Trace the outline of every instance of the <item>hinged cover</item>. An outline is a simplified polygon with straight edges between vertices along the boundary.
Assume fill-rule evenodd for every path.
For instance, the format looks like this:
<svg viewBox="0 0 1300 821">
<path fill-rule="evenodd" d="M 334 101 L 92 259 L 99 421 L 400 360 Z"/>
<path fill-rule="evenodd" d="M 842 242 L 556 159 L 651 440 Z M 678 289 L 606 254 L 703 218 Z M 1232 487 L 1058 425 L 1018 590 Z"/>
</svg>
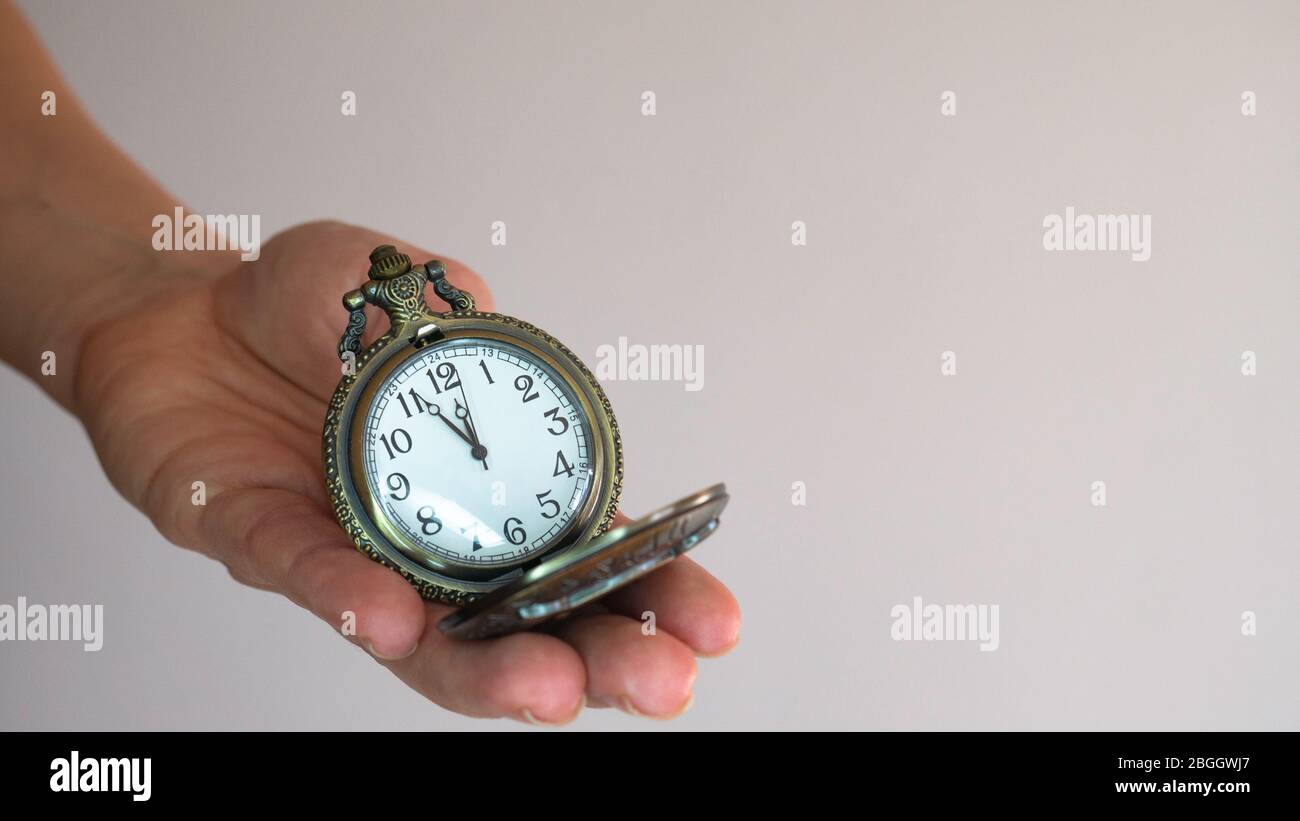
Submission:
<svg viewBox="0 0 1300 821">
<path fill-rule="evenodd" d="M 729 500 L 725 485 L 717 484 L 649 515 L 547 559 L 512 582 L 444 618 L 438 627 L 445 633 L 458 639 L 478 639 L 526 629 L 582 606 L 649 573 L 695 546 L 717 528 L 719 515 Z"/>
</svg>

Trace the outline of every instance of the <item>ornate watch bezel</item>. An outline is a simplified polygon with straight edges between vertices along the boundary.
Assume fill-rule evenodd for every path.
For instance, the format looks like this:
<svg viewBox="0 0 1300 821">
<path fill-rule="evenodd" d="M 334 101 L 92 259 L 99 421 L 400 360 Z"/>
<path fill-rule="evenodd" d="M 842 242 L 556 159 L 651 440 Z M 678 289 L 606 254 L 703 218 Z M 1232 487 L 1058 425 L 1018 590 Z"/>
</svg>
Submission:
<svg viewBox="0 0 1300 821">
<path fill-rule="evenodd" d="M 343 375 L 328 407 L 323 438 L 323 457 L 330 502 L 338 520 L 360 552 L 402 574 L 425 599 L 462 605 L 495 590 L 537 564 L 608 531 L 616 513 L 623 477 L 621 439 L 610 402 L 594 376 L 578 357 L 555 338 L 531 324 L 507 315 L 468 310 L 442 313 L 424 311 L 388 331 L 356 356 L 354 373 Z M 394 540 L 373 514 L 379 500 L 367 484 L 359 462 L 360 436 L 353 442 L 352 429 L 386 374 L 420 351 L 443 341 L 473 337 L 494 339 L 520 347 L 552 368 L 566 383 L 587 414 L 593 447 L 591 485 L 583 506 L 553 546 L 529 560 L 506 570 L 487 572 L 440 561 L 426 555 L 419 560 Z"/>
</svg>

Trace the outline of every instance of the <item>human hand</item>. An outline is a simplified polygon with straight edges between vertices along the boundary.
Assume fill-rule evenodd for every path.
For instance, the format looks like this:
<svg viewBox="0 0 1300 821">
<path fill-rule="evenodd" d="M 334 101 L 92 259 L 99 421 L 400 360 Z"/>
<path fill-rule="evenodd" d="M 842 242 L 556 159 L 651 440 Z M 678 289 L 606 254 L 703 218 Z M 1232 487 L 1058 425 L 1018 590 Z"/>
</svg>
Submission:
<svg viewBox="0 0 1300 821">
<path fill-rule="evenodd" d="M 443 637 L 436 624 L 451 608 L 423 601 L 401 576 L 359 554 L 332 516 L 323 484 L 320 449 L 325 406 L 341 375 L 334 348 L 346 317 L 338 298 L 363 280 L 367 253 L 392 238 L 340 223 L 311 223 L 285 232 L 266 244 L 258 261 L 212 266 L 185 285 L 174 283 L 83 333 L 71 405 L 82 419 L 110 479 L 126 498 L 146 513 L 167 539 L 222 561 L 238 582 L 283 594 L 339 630 L 346 610 L 356 615 L 354 640 L 414 689 L 446 708 L 471 716 L 508 717 L 539 723 L 567 723 L 588 703 L 656 717 L 676 716 L 690 704 L 697 657 L 723 654 L 738 641 L 738 604 L 724 586 L 686 556 L 543 632 L 522 633 L 485 641 L 460 642 Z M 474 294 L 481 310 L 494 310 L 483 280 L 464 266 L 444 258 L 452 283 Z M 656 613 L 656 635 L 642 635 L 640 616 L 645 610 Z M 371 314 L 366 345 L 387 325 L 381 314 Z M 192 504 L 193 482 L 205 483 L 206 505 Z M 417 260 L 437 256 L 415 250 Z"/>
</svg>

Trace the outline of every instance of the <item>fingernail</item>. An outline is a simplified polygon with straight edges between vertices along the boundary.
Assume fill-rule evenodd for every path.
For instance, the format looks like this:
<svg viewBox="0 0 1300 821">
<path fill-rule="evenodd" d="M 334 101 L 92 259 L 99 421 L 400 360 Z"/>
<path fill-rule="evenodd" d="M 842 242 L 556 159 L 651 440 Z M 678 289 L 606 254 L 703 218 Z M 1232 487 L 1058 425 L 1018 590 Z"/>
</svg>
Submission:
<svg viewBox="0 0 1300 821">
<path fill-rule="evenodd" d="M 557 721 L 544 721 L 537 718 L 529 708 L 524 708 L 519 712 L 524 722 L 537 726 L 561 726 L 570 723 L 576 719 L 588 702 L 585 695 L 580 698 L 577 706 L 571 715 L 567 718 Z"/>
<path fill-rule="evenodd" d="M 377 651 L 370 641 L 366 640 L 364 644 L 366 651 L 371 655 L 378 659 L 386 661 L 395 661 L 407 658 L 414 654 L 418 647 L 418 641 L 411 646 L 407 651 L 399 655 L 385 655 Z"/>
<path fill-rule="evenodd" d="M 629 697 L 625 696 L 618 699 L 618 705 L 619 709 L 628 714 L 634 716 L 641 716 L 643 715 L 635 706 Z"/>
<path fill-rule="evenodd" d="M 629 696 L 623 695 L 618 696 L 598 696 L 589 698 L 588 702 L 590 706 L 602 708 L 615 708 L 630 715 L 639 717 L 645 715 L 635 707 Z"/>
<path fill-rule="evenodd" d="M 656 720 L 667 720 L 675 718 L 687 712 L 693 705 L 695 697 L 692 691 L 681 706 L 676 710 L 668 714 L 656 715 L 645 713 L 638 709 L 628 696 L 610 697 L 596 697 L 589 699 L 589 704 L 593 706 L 608 707 L 615 707 L 628 715 Z"/>
</svg>

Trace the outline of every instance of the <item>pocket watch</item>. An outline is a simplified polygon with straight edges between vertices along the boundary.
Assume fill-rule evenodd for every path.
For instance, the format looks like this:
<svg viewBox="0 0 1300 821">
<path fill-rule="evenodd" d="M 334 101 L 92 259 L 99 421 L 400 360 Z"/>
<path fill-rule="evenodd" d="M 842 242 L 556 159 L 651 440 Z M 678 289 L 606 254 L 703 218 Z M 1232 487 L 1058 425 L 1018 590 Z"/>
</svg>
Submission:
<svg viewBox="0 0 1300 821">
<path fill-rule="evenodd" d="M 366 283 L 342 297 L 349 320 L 337 348 L 344 372 L 327 408 L 323 438 L 324 477 L 336 519 L 362 553 L 400 573 L 427 599 L 461 606 L 439 626 L 456 638 L 479 638 L 527 628 L 567 613 L 659 567 L 712 533 L 729 498 L 723 485 L 712 486 L 631 524 L 611 530 L 623 482 L 622 444 L 611 404 L 592 373 L 569 349 L 541 329 L 514 317 L 477 311 L 472 295 L 451 285 L 439 260 L 416 264 L 390 244 L 373 250 Z M 363 348 L 367 303 L 385 311 L 390 327 L 375 342 Z M 428 284 L 450 310 L 435 313 L 424 300 Z"/>
</svg>

